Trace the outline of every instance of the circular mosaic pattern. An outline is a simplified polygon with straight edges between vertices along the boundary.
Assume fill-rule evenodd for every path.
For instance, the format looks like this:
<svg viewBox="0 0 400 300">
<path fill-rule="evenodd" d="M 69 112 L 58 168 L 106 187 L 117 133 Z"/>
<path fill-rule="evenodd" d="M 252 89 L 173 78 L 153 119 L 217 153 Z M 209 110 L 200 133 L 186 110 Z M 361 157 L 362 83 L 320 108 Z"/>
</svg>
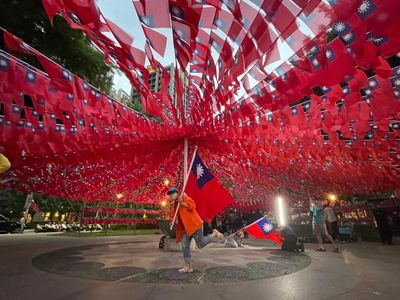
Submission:
<svg viewBox="0 0 400 300">
<path fill-rule="evenodd" d="M 188 283 L 196 284 L 203 283 L 224 283 L 264 279 L 284 275 L 295 272 L 308 266 L 311 262 L 310 257 L 304 253 L 286 252 L 275 250 L 256 248 L 258 249 L 237 250 L 233 249 L 229 250 L 232 255 L 227 256 L 225 252 L 218 251 L 207 253 L 202 262 L 200 258 L 196 258 L 194 266 L 195 270 L 191 273 L 179 273 L 179 268 L 169 268 L 164 266 L 173 265 L 180 262 L 181 257 L 176 255 L 171 259 L 170 254 L 165 256 L 166 252 L 160 251 L 153 245 L 143 245 L 141 249 L 138 243 L 103 244 L 77 247 L 59 250 L 40 255 L 33 259 L 32 264 L 41 270 L 66 276 L 106 281 L 120 281 L 144 283 L 169 283 L 173 284 Z"/>
<path fill-rule="evenodd" d="M 201 279 L 202 274 L 199 270 L 195 270 L 191 273 L 179 273 L 179 268 L 167 268 L 165 269 L 161 269 L 146 273 L 136 277 L 126 280 L 129 281 L 147 283 L 199 283 Z"/>
<path fill-rule="evenodd" d="M 102 268 L 93 273 L 93 275 L 91 278 L 100 280 L 109 281 L 117 281 L 123 279 L 127 279 L 133 276 L 147 272 L 146 271 L 146 270 L 142 268 L 132 267 L 122 266 L 118 266 L 120 267 L 116 267 Z"/>
<path fill-rule="evenodd" d="M 223 266 L 219 267 L 216 267 L 208 268 L 205 273 L 204 279 L 208 282 L 213 282 L 240 281 L 252 279 L 251 276 L 251 270 L 250 270 L 246 268 L 233 266 Z"/>
</svg>

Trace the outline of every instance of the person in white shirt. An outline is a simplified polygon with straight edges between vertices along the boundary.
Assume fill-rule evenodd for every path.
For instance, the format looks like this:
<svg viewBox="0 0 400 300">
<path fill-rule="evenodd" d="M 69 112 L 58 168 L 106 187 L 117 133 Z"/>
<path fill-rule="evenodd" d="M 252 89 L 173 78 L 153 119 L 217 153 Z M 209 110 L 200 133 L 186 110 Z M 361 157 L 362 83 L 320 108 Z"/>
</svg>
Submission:
<svg viewBox="0 0 400 300">
<path fill-rule="evenodd" d="M 330 201 L 329 205 L 324 209 L 324 219 L 327 225 L 327 228 L 329 233 L 335 241 L 337 241 L 339 236 L 338 227 L 338 220 L 335 213 L 333 209 L 334 204 L 335 206 L 335 201 Z"/>
</svg>

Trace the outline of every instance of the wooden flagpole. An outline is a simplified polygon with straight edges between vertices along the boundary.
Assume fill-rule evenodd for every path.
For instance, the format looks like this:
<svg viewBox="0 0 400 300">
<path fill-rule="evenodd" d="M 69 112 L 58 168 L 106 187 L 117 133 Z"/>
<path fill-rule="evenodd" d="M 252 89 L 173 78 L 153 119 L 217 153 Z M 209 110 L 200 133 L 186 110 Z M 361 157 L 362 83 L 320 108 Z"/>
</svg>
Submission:
<svg viewBox="0 0 400 300">
<path fill-rule="evenodd" d="M 185 152 L 189 152 L 188 151 L 188 143 L 187 138 L 185 138 L 184 156 L 184 182 L 181 193 L 180 197 L 182 197 L 186 188 L 187 182 L 189 177 L 189 173 L 191 169 L 194 162 L 195 156 L 197 152 L 197 147 L 195 147 L 195 148 L 191 162 L 189 167 L 188 169 L 187 162 L 188 153 L 185 154 Z M 180 203 L 178 203 L 174 216 L 173 220 L 170 226 L 170 229 L 171 231 L 175 223 L 178 211 L 179 211 Z M 186 167 L 185 164 L 185 158 L 186 156 Z"/>
</svg>

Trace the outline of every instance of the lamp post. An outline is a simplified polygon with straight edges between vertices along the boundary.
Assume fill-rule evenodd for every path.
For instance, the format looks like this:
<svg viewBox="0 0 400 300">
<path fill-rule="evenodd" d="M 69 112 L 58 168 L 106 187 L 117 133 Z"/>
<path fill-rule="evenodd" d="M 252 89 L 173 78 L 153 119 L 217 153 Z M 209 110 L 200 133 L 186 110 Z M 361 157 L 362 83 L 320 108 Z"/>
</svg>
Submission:
<svg viewBox="0 0 400 300">
<path fill-rule="evenodd" d="M 283 197 L 282 196 L 278 196 L 276 200 L 277 200 L 277 206 L 278 220 L 278 225 L 281 227 L 285 226 L 287 222 L 286 219 L 286 209 Z"/>
</svg>

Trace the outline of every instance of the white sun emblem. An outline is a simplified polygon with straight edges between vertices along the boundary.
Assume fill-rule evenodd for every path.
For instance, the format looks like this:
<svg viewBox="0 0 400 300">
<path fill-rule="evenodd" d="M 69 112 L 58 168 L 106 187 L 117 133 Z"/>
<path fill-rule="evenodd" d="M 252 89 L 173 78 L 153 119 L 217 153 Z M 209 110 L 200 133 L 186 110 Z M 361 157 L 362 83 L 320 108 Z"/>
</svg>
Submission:
<svg viewBox="0 0 400 300">
<path fill-rule="evenodd" d="M 395 86 L 400 86 L 400 79 L 396 79 L 394 83 Z"/>
<path fill-rule="evenodd" d="M 344 34 L 343 39 L 346 41 L 350 41 L 352 38 L 352 33 L 349 33 L 345 35 Z"/>
<path fill-rule="evenodd" d="M 372 79 L 369 83 L 370 88 L 371 87 L 375 87 L 376 86 L 376 82 L 373 80 Z"/>
<path fill-rule="evenodd" d="M 335 25 L 335 29 L 337 32 L 341 32 L 345 30 L 346 26 L 344 22 L 339 22 Z"/>
<path fill-rule="evenodd" d="M 145 25 L 150 26 L 151 25 L 150 18 L 146 16 L 144 16 L 143 18 L 142 16 L 142 21 Z"/>
<path fill-rule="evenodd" d="M 33 80 L 34 78 L 34 74 L 32 73 L 28 73 L 27 76 L 29 80 Z"/>
<path fill-rule="evenodd" d="M 269 233 L 273 228 L 271 224 L 267 223 L 263 225 L 263 230 L 267 233 Z"/>
<path fill-rule="evenodd" d="M 180 8 L 176 6 L 173 6 L 171 10 L 172 15 L 176 17 L 181 17 L 181 13 L 182 13 Z"/>
<path fill-rule="evenodd" d="M 222 27 L 223 25 L 223 21 L 222 21 L 219 19 L 218 18 L 215 22 L 215 25 L 218 27 Z"/>
<path fill-rule="evenodd" d="M 197 179 L 198 179 L 204 175 L 204 169 L 202 165 L 200 164 L 198 164 L 196 168 L 196 173 Z"/>
<path fill-rule="evenodd" d="M 175 29 L 176 34 L 181 38 L 184 38 L 184 34 L 182 30 L 180 29 Z"/>
<path fill-rule="evenodd" d="M 359 6 L 358 11 L 360 14 L 364 13 L 368 11 L 369 8 L 370 10 L 371 4 L 368 0 L 364 0 L 362 4 Z"/>
</svg>

